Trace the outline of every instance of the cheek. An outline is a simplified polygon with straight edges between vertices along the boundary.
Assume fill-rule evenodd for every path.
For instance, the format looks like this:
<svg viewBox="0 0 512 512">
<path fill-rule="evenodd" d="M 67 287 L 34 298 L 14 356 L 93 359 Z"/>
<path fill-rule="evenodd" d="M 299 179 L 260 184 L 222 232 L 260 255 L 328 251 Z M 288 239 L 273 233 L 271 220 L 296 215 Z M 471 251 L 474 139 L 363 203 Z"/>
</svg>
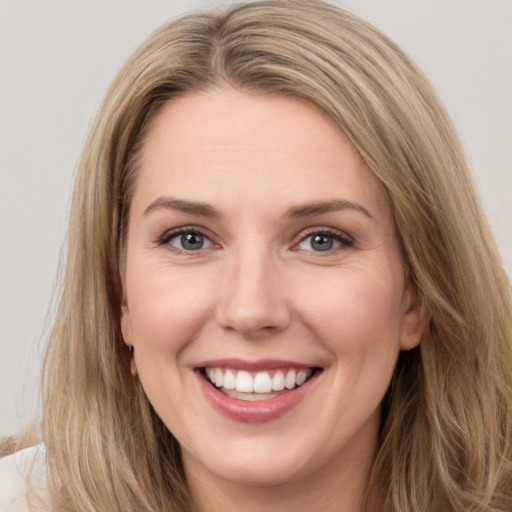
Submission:
<svg viewBox="0 0 512 512">
<path fill-rule="evenodd" d="M 211 302 L 202 275 L 186 276 L 179 272 L 172 272 L 160 265 L 153 268 L 147 267 L 127 277 L 127 290 L 132 342 L 134 346 L 135 362 L 140 381 L 150 402 L 164 422 L 176 417 L 176 411 L 185 410 L 188 397 L 187 374 L 182 355 L 191 342 L 198 336 L 211 314 Z M 168 423 L 168 428 L 179 428 L 174 419 L 172 424 Z"/>
<path fill-rule="evenodd" d="M 134 345 L 140 352 L 152 350 L 164 352 L 177 352 L 187 340 L 193 339 L 195 334 L 200 330 L 210 314 L 212 303 L 208 289 L 215 286 L 206 281 L 200 271 L 185 274 L 161 265 L 156 265 L 152 268 L 146 268 L 129 277 L 127 291 L 132 328 Z"/>
<path fill-rule="evenodd" d="M 364 269 L 343 269 L 335 272 L 318 287 L 318 282 L 305 283 L 305 288 L 296 295 L 301 298 L 297 306 L 300 310 L 302 318 L 321 339 L 323 344 L 334 353 L 343 355 L 348 358 L 355 357 L 367 350 L 376 351 L 399 348 L 401 309 L 400 278 L 396 282 L 388 276 L 381 277 L 378 273 L 365 271 Z"/>
</svg>

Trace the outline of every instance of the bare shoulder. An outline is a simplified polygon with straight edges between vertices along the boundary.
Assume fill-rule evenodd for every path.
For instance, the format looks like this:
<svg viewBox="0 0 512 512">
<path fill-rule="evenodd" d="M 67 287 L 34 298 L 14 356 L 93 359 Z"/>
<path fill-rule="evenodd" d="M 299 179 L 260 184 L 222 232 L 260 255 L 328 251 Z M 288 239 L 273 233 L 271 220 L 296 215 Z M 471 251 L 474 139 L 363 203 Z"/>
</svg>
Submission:
<svg viewBox="0 0 512 512">
<path fill-rule="evenodd" d="M 0 512 L 47 512 L 48 509 L 43 505 L 46 500 L 45 469 L 45 449 L 44 444 L 39 444 L 0 459 Z"/>
</svg>

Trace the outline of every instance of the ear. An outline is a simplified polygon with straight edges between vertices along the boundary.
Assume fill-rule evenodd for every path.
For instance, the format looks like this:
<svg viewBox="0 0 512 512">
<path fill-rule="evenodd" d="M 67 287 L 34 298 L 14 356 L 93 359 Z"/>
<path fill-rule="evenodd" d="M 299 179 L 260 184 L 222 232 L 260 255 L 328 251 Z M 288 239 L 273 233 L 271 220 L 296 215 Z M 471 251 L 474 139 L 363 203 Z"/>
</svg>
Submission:
<svg viewBox="0 0 512 512">
<path fill-rule="evenodd" d="M 412 279 L 409 279 L 404 290 L 402 305 L 403 311 L 400 339 L 400 349 L 407 351 L 412 349 L 418 346 L 422 336 L 428 324 L 429 317 L 426 306 L 425 299 Z"/>
<path fill-rule="evenodd" d="M 125 343 L 129 348 L 130 352 L 130 371 L 134 379 L 138 374 L 137 369 L 135 363 L 133 345 L 133 330 L 131 321 L 130 312 L 125 300 L 123 299 L 121 307 L 120 323 L 122 335 Z"/>
<path fill-rule="evenodd" d="M 132 326 L 130 313 L 129 308 L 125 300 L 123 299 L 121 307 L 120 320 L 120 325 L 123 338 L 124 341 L 127 346 L 132 347 L 133 345 Z"/>
</svg>

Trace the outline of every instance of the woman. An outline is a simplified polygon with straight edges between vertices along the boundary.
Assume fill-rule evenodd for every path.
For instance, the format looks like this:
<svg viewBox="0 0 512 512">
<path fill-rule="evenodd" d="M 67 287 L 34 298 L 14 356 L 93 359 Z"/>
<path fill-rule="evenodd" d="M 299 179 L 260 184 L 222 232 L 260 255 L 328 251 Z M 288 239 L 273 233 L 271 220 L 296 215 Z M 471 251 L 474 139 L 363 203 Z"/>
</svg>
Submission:
<svg viewBox="0 0 512 512">
<path fill-rule="evenodd" d="M 127 62 L 108 93 L 86 145 L 75 187 L 69 234 L 66 278 L 44 368 L 42 446 L 3 459 L 4 474 L 17 464 L 32 465 L 32 494 L 54 510 L 184 510 L 503 511 L 512 509 L 512 333 L 509 284 L 476 198 L 456 134 L 429 84 L 405 55 L 383 35 L 356 17 L 321 2 L 276 0 L 245 4 L 218 15 L 194 15 L 171 22 L 156 33 Z"/>
</svg>

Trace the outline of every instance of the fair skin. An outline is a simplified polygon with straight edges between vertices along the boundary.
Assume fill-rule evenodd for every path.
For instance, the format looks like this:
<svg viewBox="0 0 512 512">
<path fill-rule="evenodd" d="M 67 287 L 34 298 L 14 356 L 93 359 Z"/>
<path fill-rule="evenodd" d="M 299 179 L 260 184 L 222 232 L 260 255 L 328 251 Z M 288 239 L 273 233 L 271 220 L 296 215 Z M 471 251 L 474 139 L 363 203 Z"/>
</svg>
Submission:
<svg viewBox="0 0 512 512">
<path fill-rule="evenodd" d="M 381 400 L 387 389 L 400 350 L 409 350 L 418 344 L 424 324 L 416 289 L 406 280 L 386 194 L 343 133 L 325 116 L 305 102 L 277 95 L 252 95 L 223 87 L 202 93 L 186 95 L 168 103 L 153 121 L 141 153 L 130 216 L 125 257 L 124 294 L 121 322 L 125 342 L 134 348 L 135 366 L 149 401 L 181 445 L 186 475 L 196 511 L 360 511 L 367 475 L 376 449 Z M 226 386 L 212 383 L 219 375 Z M 282 378 L 294 379 L 284 387 Z M 243 387 L 256 386 L 256 393 Z"/>
</svg>

